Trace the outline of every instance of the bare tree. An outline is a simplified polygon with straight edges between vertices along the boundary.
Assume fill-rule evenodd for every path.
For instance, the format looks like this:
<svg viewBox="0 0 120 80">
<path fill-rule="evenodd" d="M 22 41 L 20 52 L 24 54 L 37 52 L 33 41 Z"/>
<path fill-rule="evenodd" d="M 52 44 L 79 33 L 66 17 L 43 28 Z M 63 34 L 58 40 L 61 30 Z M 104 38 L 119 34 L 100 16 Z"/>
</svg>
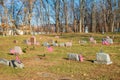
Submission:
<svg viewBox="0 0 120 80">
<path fill-rule="evenodd" d="M 56 30 L 54 30 L 58 33 L 60 28 L 58 27 L 60 27 L 59 23 L 60 24 L 59 14 L 60 8 L 60 0 L 56 0 L 55 7 L 56 19 Z"/>
<path fill-rule="evenodd" d="M 65 32 L 68 32 L 68 12 L 67 1 L 65 0 L 63 0 L 64 8 L 64 12 L 65 24 Z"/>
<path fill-rule="evenodd" d="M 80 14 L 79 27 L 79 32 L 80 32 L 84 31 L 82 30 L 84 27 L 84 17 L 85 5 L 85 0 L 81 0 L 79 1 L 80 3 Z"/>
<path fill-rule="evenodd" d="M 92 11 L 92 22 L 91 20 L 92 24 L 92 32 L 96 32 L 96 5 L 94 1 L 93 0 Z"/>
</svg>

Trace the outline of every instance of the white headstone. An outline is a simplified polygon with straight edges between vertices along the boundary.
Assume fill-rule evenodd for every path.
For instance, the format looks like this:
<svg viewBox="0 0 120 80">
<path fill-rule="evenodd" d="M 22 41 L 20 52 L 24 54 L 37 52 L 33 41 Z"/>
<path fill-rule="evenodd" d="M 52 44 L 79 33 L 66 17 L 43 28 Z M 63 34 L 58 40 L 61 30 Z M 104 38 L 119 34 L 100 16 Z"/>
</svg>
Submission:
<svg viewBox="0 0 120 80">
<path fill-rule="evenodd" d="M 96 63 L 105 64 L 107 64 L 107 65 L 112 63 L 111 59 L 110 61 L 110 56 L 108 54 L 100 52 L 101 53 L 97 53 L 96 58 L 95 64 Z"/>
<path fill-rule="evenodd" d="M 58 43 L 53 42 L 52 45 L 54 46 L 58 46 Z"/>
<path fill-rule="evenodd" d="M 15 46 L 14 49 L 16 54 L 23 54 L 21 47 L 17 46 Z"/>
<path fill-rule="evenodd" d="M 71 47 L 72 46 L 72 42 L 67 42 L 65 43 L 66 47 Z"/>
<path fill-rule="evenodd" d="M 78 54 L 70 53 L 68 55 L 68 59 L 71 60 L 75 60 L 79 61 L 79 55 Z"/>
<path fill-rule="evenodd" d="M 79 44 L 86 44 L 88 42 L 84 40 L 79 40 Z"/>
<path fill-rule="evenodd" d="M 65 43 L 60 43 L 59 45 L 60 47 L 64 47 L 65 45 Z"/>
<path fill-rule="evenodd" d="M 19 63 L 15 60 L 11 60 L 10 63 L 9 67 L 10 66 L 16 68 L 22 68 L 20 69 L 24 68 L 24 64 L 23 63 Z"/>
<path fill-rule="evenodd" d="M 113 44 L 113 39 L 110 38 L 108 39 L 105 40 L 110 44 Z"/>
<path fill-rule="evenodd" d="M 49 44 L 48 42 L 44 42 L 43 45 L 44 46 L 46 47 L 50 45 Z"/>
<path fill-rule="evenodd" d="M 86 25 L 85 29 L 85 33 L 88 33 L 88 27 Z"/>
<path fill-rule="evenodd" d="M 31 44 L 30 40 L 24 40 L 24 43 L 28 45 L 32 45 Z"/>
<path fill-rule="evenodd" d="M 89 38 L 89 39 L 91 43 L 92 43 L 96 44 L 96 40 L 92 37 Z"/>
<path fill-rule="evenodd" d="M 19 63 L 15 61 L 14 64 L 15 64 L 17 68 L 22 68 L 20 69 L 24 68 L 24 64 L 23 63 Z"/>
<path fill-rule="evenodd" d="M 4 59 L 0 59 L 0 63 L 5 65 L 9 65 L 9 60 Z"/>
</svg>

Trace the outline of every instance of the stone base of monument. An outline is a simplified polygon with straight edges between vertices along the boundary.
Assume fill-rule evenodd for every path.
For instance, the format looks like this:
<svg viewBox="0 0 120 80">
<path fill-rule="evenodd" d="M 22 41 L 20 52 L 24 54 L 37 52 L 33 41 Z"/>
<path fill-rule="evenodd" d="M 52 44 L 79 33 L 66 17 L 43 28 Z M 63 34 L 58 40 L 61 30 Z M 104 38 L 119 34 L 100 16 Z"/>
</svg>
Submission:
<svg viewBox="0 0 120 80">
<path fill-rule="evenodd" d="M 106 64 L 107 65 L 112 64 L 112 61 L 108 62 L 100 61 L 96 61 L 95 59 L 94 63 L 101 64 Z"/>
</svg>

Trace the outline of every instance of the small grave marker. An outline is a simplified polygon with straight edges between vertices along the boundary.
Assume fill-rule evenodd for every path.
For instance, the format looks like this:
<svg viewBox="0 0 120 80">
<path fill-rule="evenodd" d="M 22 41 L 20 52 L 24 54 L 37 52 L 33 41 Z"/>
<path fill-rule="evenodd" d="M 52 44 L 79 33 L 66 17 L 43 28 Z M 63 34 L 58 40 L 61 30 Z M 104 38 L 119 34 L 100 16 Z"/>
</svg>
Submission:
<svg viewBox="0 0 120 80">
<path fill-rule="evenodd" d="M 21 47 L 17 46 L 15 46 L 14 49 L 16 54 L 23 54 Z"/>
<path fill-rule="evenodd" d="M 109 65 L 107 64 L 112 64 L 112 60 L 111 62 L 110 58 L 109 54 L 108 54 L 101 52 L 99 53 L 97 53 L 96 56 L 96 61 L 93 61 L 96 63 L 105 64 Z"/>
<path fill-rule="evenodd" d="M 31 45 L 35 45 L 36 43 L 36 37 L 34 36 L 33 35 L 30 39 Z"/>
</svg>

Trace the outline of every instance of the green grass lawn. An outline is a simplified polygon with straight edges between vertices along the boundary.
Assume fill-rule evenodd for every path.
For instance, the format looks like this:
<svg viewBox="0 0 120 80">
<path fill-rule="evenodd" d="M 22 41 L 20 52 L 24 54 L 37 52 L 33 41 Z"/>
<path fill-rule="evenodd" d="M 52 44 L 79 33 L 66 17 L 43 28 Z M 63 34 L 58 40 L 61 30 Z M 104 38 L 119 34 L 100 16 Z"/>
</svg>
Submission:
<svg viewBox="0 0 120 80">
<path fill-rule="evenodd" d="M 41 45 L 36 45 L 34 49 L 32 45 L 29 46 L 25 44 L 24 43 L 23 41 L 30 38 L 31 37 L 30 35 L 18 36 L 14 36 L 4 37 L 0 36 L 0 58 L 4 58 L 10 60 L 15 59 L 15 56 L 13 55 L 9 55 L 9 52 L 11 48 L 14 48 L 14 46 L 20 46 L 22 49 L 27 48 L 27 52 L 19 56 L 23 63 L 24 63 L 25 67 L 24 69 L 15 69 L 11 67 L 4 65 L 0 64 L 0 80 L 66 80 L 64 79 L 73 80 L 120 80 L 120 35 L 118 34 L 114 34 L 110 33 L 102 35 L 103 34 L 91 34 L 93 33 L 88 34 L 80 33 L 82 34 L 76 33 L 67 33 L 69 34 L 64 34 L 58 39 L 54 37 L 56 36 L 52 34 L 48 35 L 37 35 L 36 37 L 40 44 Z M 73 46 L 71 47 L 53 47 L 54 51 L 52 52 L 48 52 L 46 49 L 46 47 L 43 47 L 42 44 L 43 42 L 51 40 L 57 40 L 59 44 L 61 42 L 66 42 L 72 40 L 73 44 Z M 95 60 L 96 58 L 96 53 L 100 51 L 102 49 L 106 54 L 107 52 L 110 56 L 111 60 L 113 63 L 109 65 L 101 64 L 96 64 L 91 62 L 91 60 Z M 68 53 L 73 53 L 82 54 L 84 58 L 85 58 L 83 62 L 68 60 L 66 59 Z M 114 36 L 114 40 L 115 44 L 109 46 L 103 45 L 101 43 L 101 39 L 107 35 L 112 36 L 110 37 Z M 89 37 L 92 35 L 97 41 L 97 44 L 95 45 L 88 42 L 88 43 L 84 45 L 78 44 L 79 39 L 80 40 L 84 40 L 89 41 Z M 41 55 L 42 55 L 45 54 L 47 55 L 45 57 L 41 59 L 40 56 Z M 17 43 L 13 43 L 13 40 L 17 40 L 19 42 Z"/>
</svg>

